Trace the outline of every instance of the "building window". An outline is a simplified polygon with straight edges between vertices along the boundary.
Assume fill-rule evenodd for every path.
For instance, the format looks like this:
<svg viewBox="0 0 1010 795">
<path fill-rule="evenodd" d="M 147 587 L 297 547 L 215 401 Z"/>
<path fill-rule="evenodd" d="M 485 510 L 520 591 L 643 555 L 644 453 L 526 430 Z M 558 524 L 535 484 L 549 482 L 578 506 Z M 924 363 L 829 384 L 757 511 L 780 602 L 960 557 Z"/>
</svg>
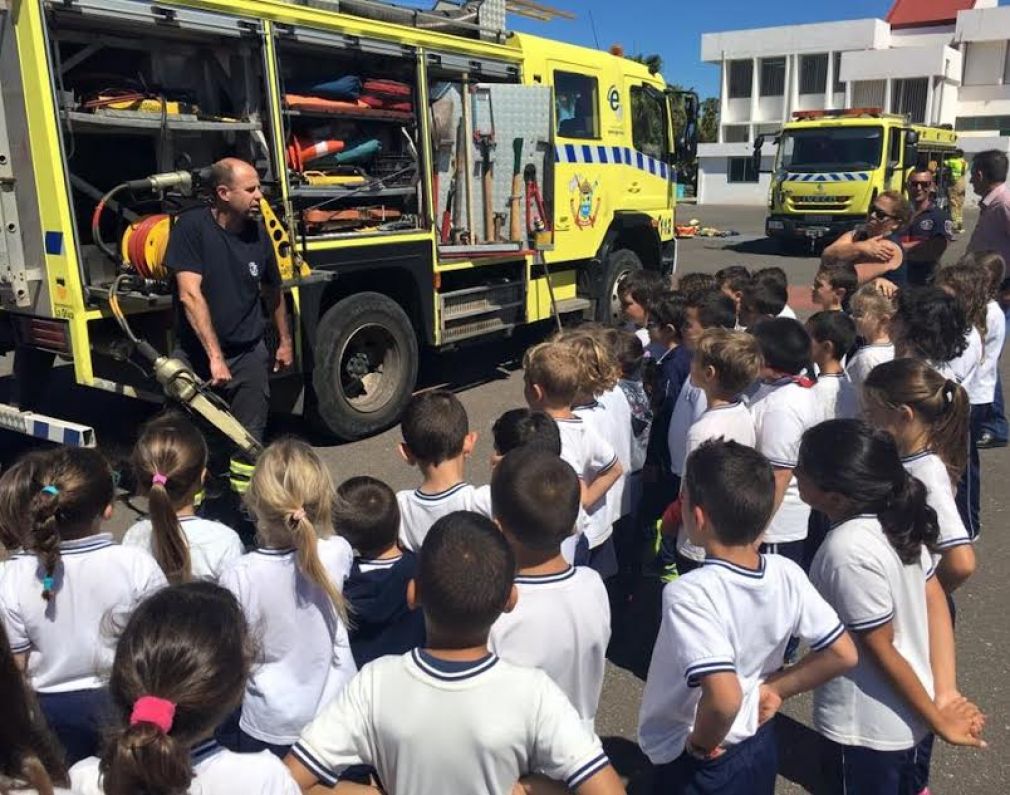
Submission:
<svg viewBox="0 0 1010 795">
<path fill-rule="evenodd" d="M 1004 86 L 1010 84 L 1010 46 L 1005 42 L 1000 42 L 1004 47 L 1005 51 L 1003 67 L 1003 76 L 1002 81 Z"/>
<path fill-rule="evenodd" d="M 836 52 L 833 54 L 834 62 L 834 71 L 833 82 L 834 80 L 833 90 L 835 94 L 845 93 L 845 84 L 840 78 L 842 58 L 842 52 Z"/>
<path fill-rule="evenodd" d="M 783 96 L 785 88 L 785 80 L 786 58 L 774 58 L 762 59 L 760 63 L 760 96 L 766 97 Z"/>
<path fill-rule="evenodd" d="M 724 125 L 723 130 L 723 143 L 745 143 L 749 141 L 749 130 L 748 125 Z"/>
<path fill-rule="evenodd" d="M 633 144 L 636 149 L 654 158 L 661 158 L 667 153 L 667 123 L 665 110 L 666 104 L 664 97 L 658 90 L 645 86 L 632 86 L 630 90 Z"/>
<path fill-rule="evenodd" d="M 728 78 L 729 99 L 750 98 L 752 92 L 753 64 L 752 60 L 734 60 L 728 62 L 729 73 Z"/>
<path fill-rule="evenodd" d="M 955 126 L 956 131 L 973 132 L 992 132 L 1001 135 L 1010 135 L 1010 115 L 993 115 L 985 116 L 956 117 Z"/>
<path fill-rule="evenodd" d="M 734 157 L 728 159 L 728 183 L 757 183 L 760 177 L 754 167 L 752 158 L 748 157 Z"/>
<path fill-rule="evenodd" d="M 595 77 L 560 71 L 554 71 L 554 81 L 557 127 L 557 133 L 560 137 L 580 139 L 599 139 L 598 83 Z"/>
<path fill-rule="evenodd" d="M 1006 41 L 985 41 L 983 42 L 970 42 L 966 44 L 963 61 L 962 85 L 966 86 L 987 85 L 998 85 L 1000 81 L 1000 75 L 1006 75 Z"/>
<path fill-rule="evenodd" d="M 800 71 L 799 94 L 824 94 L 826 89 L 828 60 L 828 54 L 819 54 L 817 55 L 804 55 L 800 57 L 799 67 Z"/>
<path fill-rule="evenodd" d="M 886 93 L 886 80 L 873 80 L 871 81 L 853 81 L 852 86 L 852 95 L 851 108 L 883 107 Z"/>
<path fill-rule="evenodd" d="M 925 121 L 928 88 L 928 78 L 896 79 L 892 83 L 891 113 L 908 114 L 912 122 L 921 123 Z"/>
</svg>

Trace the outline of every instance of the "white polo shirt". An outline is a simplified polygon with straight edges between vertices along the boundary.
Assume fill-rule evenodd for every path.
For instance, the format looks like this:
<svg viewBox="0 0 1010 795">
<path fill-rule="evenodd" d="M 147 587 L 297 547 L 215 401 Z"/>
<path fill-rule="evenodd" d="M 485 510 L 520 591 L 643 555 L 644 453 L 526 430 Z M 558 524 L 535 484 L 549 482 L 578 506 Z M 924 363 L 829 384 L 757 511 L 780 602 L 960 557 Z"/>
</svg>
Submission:
<svg viewBox="0 0 1010 795">
<path fill-rule="evenodd" d="M 893 343 L 875 343 L 862 345 L 849 359 L 846 369 L 846 373 L 852 383 L 858 390 L 862 385 L 871 371 L 878 365 L 893 360 L 895 356 L 895 349 Z"/>
<path fill-rule="evenodd" d="M 517 575 L 515 581 L 519 596 L 516 606 L 511 612 L 502 614 L 491 627 L 488 643 L 489 649 L 503 659 L 518 665 L 536 668 L 546 672 L 572 702 L 588 729 L 592 730 L 603 683 L 606 651 L 611 635 L 609 599 L 602 578 L 590 567 L 569 567 L 565 572 L 549 575 Z"/>
<path fill-rule="evenodd" d="M 707 398 L 703 390 L 695 385 L 689 376 L 680 391 L 671 416 L 667 440 L 673 474 L 679 477 L 683 476 L 686 457 L 688 453 L 688 433 L 693 426 L 707 411 Z"/>
<path fill-rule="evenodd" d="M 936 511 L 939 527 L 939 536 L 938 547 L 942 551 L 958 546 L 972 543 L 956 505 L 954 489 L 946 467 L 938 455 L 928 450 L 901 459 L 904 467 L 908 473 L 922 481 L 927 491 L 927 503 Z M 938 561 L 940 556 L 934 556 L 934 563 Z"/>
<path fill-rule="evenodd" d="M 165 577 L 153 558 L 143 550 L 116 545 L 111 534 L 103 533 L 60 543 L 60 560 L 55 573 L 55 595 L 51 602 L 42 599 L 43 575 L 36 555 L 19 551 L 7 562 L 0 580 L 0 609 L 12 652 L 16 654 L 28 652 L 27 676 L 34 691 L 46 693 L 66 692 L 101 687 L 113 660 L 115 639 L 105 631 L 112 626 L 121 624 L 143 598 L 167 584 Z"/>
<path fill-rule="evenodd" d="M 415 552 L 419 551 L 424 539 L 431 527 L 439 518 L 453 512 L 463 510 L 474 510 L 474 487 L 468 483 L 462 482 L 440 492 L 429 494 L 417 489 L 399 491 L 396 496 L 401 516 L 400 533 L 400 542 L 406 548 Z"/>
<path fill-rule="evenodd" d="M 571 465 L 584 484 L 589 485 L 597 477 L 612 468 L 619 460 L 613 445 L 580 418 L 557 419 L 562 445 L 561 458 Z M 591 549 L 605 542 L 613 532 L 605 496 L 586 508 L 584 524 L 579 528 L 587 537 Z"/>
<path fill-rule="evenodd" d="M 777 468 L 796 468 L 802 433 L 822 421 L 816 393 L 810 388 L 803 387 L 786 377 L 776 381 L 763 384 L 752 401 L 750 409 L 754 422 L 757 449 Z M 791 542 L 806 539 L 810 507 L 800 499 L 795 477 L 791 477 L 779 508 L 774 515 L 761 541 L 770 544 Z"/>
<path fill-rule="evenodd" d="M 926 580 L 934 574 L 930 556 L 925 546 L 917 563 L 904 565 L 884 534 L 876 515 L 858 516 L 833 527 L 814 558 L 810 571 L 810 579 L 852 632 L 866 631 L 893 622 L 895 649 L 906 659 L 931 698 L 933 691 L 926 598 Z M 894 687 L 869 655 L 861 652 L 857 666 L 814 690 L 814 728 L 828 739 L 844 745 L 854 745 L 881 751 L 908 750 L 926 735 L 928 727 Z"/>
<path fill-rule="evenodd" d="M 510 792 L 518 777 L 537 772 L 564 783 L 573 790 L 609 764 L 598 737 L 586 728 L 564 693 L 543 671 L 517 666 L 492 655 L 474 663 L 447 663 L 416 649 L 404 655 L 382 657 L 366 665 L 344 691 L 307 727 L 291 752 L 327 786 L 333 786 L 337 775 L 353 764 L 373 765 L 388 792 L 415 795 L 444 795 L 451 792 L 472 795 L 499 795 Z"/>
<path fill-rule="evenodd" d="M 828 374 L 820 373 L 813 389 L 818 401 L 821 411 L 821 421 L 857 418 L 860 413 L 858 397 L 858 391 L 846 373 Z"/>
<path fill-rule="evenodd" d="M 188 791 L 194 795 L 232 795 L 237 792 L 246 795 L 300 795 L 301 791 L 283 762 L 268 751 L 253 753 L 234 753 L 223 748 L 213 740 L 209 740 L 191 749 L 191 758 L 194 777 Z M 80 795 L 106 795 L 102 783 L 98 757 L 89 757 L 80 761 L 70 769 L 69 773 L 72 789 Z"/>
<path fill-rule="evenodd" d="M 985 396 L 978 386 L 977 379 L 983 359 L 983 348 L 981 336 L 973 325 L 965 335 L 967 344 L 965 350 L 957 357 L 949 361 L 940 363 L 928 362 L 934 369 L 946 378 L 954 381 L 963 386 L 968 394 L 969 400 L 972 405 L 985 404 Z"/>
<path fill-rule="evenodd" d="M 339 620 L 325 591 L 311 582 L 298 570 L 296 550 L 291 549 L 257 549 L 244 556 L 221 576 L 221 584 L 235 594 L 251 627 L 257 629 L 261 660 L 253 669 L 246 687 L 240 723 L 241 730 L 266 743 L 281 745 L 294 743 L 304 726 L 315 717 L 321 707 L 336 695 L 358 670 L 352 655 L 346 626 Z M 333 537 L 318 540 L 318 554 L 324 568 L 336 587 L 341 590 L 353 562 L 353 552 L 344 538 Z"/>
<path fill-rule="evenodd" d="M 193 578 L 217 580 L 225 569 L 244 554 L 244 547 L 237 533 L 227 526 L 219 522 L 195 516 L 186 516 L 179 519 L 180 523 L 190 554 Z M 134 524 L 124 535 L 121 543 L 125 546 L 136 546 L 153 555 L 153 531 L 150 519 L 144 519 Z"/>
<path fill-rule="evenodd" d="M 738 677 L 742 692 L 741 706 L 723 745 L 733 746 L 753 736 L 758 728 L 759 684 L 770 674 L 780 669 L 790 637 L 797 636 L 808 642 L 813 652 L 829 647 L 844 633 L 837 614 L 813 588 L 800 566 L 778 555 L 761 555 L 758 570 L 745 568 L 721 559 L 709 558 L 702 567 L 678 578 L 664 588 L 661 626 L 653 652 L 639 714 L 639 743 L 653 764 L 664 764 L 680 757 L 694 725 L 700 696 L 700 680 L 709 673 L 732 672 Z"/>
<path fill-rule="evenodd" d="M 982 363 L 976 376 L 975 383 L 978 396 L 983 403 L 990 403 L 994 400 L 999 360 L 1005 342 L 1006 326 L 1006 320 L 1003 311 L 996 301 L 990 301 L 987 306 L 987 331 L 984 343 Z"/>
<path fill-rule="evenodd" d="M 631 503 L 631 493 L 628 487 L 628 476 L 634 470 L 632 461 L 634 440 L 632 424 L 632 411 L 630 403 L 621 386 L 616 387 L 601 395 L 598 401 L 604 412 L 607 424 L 607 432 L 604 436 L 613 446 L 623 469 L 623 473 L 618 483 L 608 494 L 608 505 L 611 510 L 611 523 L 618 521 L 621 517 L 632 514 L 638 505 Z M 621 493 L 616 493 L 619 484 Z"/>
<path fill-rule="evenodd" d="M 713 439 L 733 441 L 752 448 L 757 444 L 753 419 L 749 410 L 741 401 L 709 409 L 688 430 L 686 452 L 680 471 L 686 471 L 686 458 L 704 442 Z M 681 525 L 678 532 L 677 541 L 678 552 L 689 559 L 699 562 L 705 560 L 705 550 L 689 541 L 685 527 Z M 707 401 L 702 391 L 703 400 Z"/>
</svg>

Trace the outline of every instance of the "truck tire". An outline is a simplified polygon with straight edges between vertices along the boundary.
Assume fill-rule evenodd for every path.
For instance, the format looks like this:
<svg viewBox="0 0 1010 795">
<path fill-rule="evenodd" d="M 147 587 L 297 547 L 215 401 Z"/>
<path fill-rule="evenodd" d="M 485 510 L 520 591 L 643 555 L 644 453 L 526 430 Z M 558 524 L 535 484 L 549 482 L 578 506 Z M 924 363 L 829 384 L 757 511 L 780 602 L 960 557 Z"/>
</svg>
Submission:
<svg viewBox="0 0 1010 795">
<path fill-rule="evenodd" d="M 352 295 L 337 302 L 323 314 L 318 330 L 313 376 L 315 397 L 314 418 L 327 431 L 339 439 L 349 441 L 373 435 L 396 423 L 410 398 L 416 382 L 418 367 L 418 347 L 415 332 L 407 315 L 399 305 L 387 296 L 372 291 Z"/>
<path fill-rule="evenodd" d="M 635 252 L 629 249 L 617 249 L 609 254 L 606 259 L 603 279 L 600 285 L 600 292 L 595 296 L 596 304 L 595 315 L 598 322 L 610 325 L 620 323 L 622 316 L 622 312 L 617 292 L 619 283 L 632 272 L 642 270 L 643 266 L 641 260 Z"/>
</svg>

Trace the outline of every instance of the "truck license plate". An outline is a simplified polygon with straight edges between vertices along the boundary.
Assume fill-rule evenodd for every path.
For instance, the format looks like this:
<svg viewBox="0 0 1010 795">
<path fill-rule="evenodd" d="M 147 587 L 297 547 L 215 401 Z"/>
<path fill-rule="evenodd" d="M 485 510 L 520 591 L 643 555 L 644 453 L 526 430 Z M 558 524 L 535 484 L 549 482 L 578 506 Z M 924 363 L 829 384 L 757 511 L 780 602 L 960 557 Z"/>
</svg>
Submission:
<svg viewBox="0 0 1010 795">
<path fill-rule="evenodd" d="M 804 219 L 807 223 L 822 224 L 830 223 L 833 218 L 829 215 L 824 215 L 816 214 L 814 215 L 806 215 Z"/>
</svg>

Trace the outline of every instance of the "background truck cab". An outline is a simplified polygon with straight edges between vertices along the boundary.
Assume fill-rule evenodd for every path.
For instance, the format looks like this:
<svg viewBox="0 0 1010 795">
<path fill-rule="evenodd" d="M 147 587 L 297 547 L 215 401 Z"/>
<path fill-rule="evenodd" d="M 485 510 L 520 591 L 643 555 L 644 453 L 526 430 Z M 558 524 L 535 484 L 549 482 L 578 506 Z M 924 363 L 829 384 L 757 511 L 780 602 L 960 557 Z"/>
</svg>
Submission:
<svg viewBox="0 0 1010 795">
<path fill-rule="evenodd" d="M 787 247 L 808 247 L 814 243 L 829 242 L 863 222 L 875 197 L 883 191 L 905 191 L 906 177 L 914 166 L 943 161 L 942 154 L 956 150 L 956 134 L 950 129 L 911 124 L 906 116 L 884 113 L 878 108 L 858 108 L 838 111 L 799 111 L 775 138 L 778 145 L 769 196 L 769 214 L 766 220 L 766 236 L 780 240 Z M 755 140 L 755 155 L 759 158 L 765 135 Z"/>
</svg>

